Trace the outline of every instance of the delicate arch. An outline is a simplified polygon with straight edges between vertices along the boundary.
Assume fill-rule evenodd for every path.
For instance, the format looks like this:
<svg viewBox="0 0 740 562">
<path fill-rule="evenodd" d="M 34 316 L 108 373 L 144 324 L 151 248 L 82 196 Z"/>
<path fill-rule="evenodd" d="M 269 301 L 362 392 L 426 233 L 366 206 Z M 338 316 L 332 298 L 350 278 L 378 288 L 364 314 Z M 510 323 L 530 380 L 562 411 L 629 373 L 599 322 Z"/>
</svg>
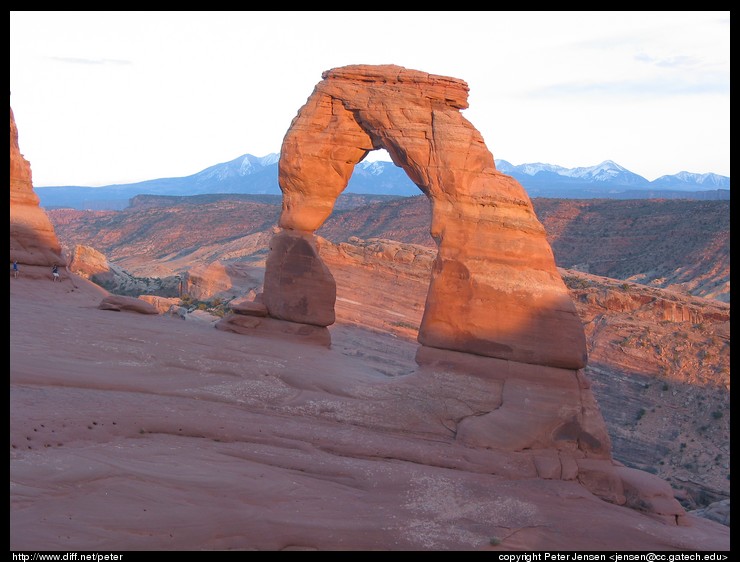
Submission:
<svg viewBox="0 0 740 562">
<path fill-rule="evenodd" d="M 576 369 L 586 366 L 586 346 L 582 324 L 556 267 L 552 251 L 526 192 L 516 180 L 498 172 L 480 133 L 460 113 L 467 105 L 468 86 L 464 81 L 388 65 L 355 65 L 328 70 L 291 124 L 283 140 L 279 165 L 279 181 L 283 196 L 283 208 L 266 267 L 263 299 L 271 317 L 325 326 L 334 322 L 335 284 L 332 276 L 317 254 L 313 234 L 330 215 L 337 197 L 346 187 L 355 165 L 372 150 L 383 148 L 432 202 L 432 221 L 430 230 L 438 248 L 418 339 L 423 345 L 528 363 Z"/>
</svg>

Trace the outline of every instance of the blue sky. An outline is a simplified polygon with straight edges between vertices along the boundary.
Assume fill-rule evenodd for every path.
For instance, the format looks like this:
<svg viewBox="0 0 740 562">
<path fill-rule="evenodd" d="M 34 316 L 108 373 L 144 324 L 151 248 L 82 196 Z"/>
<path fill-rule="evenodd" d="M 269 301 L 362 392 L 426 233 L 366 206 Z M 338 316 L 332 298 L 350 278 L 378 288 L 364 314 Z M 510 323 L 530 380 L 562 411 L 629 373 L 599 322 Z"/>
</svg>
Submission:
<svg viewBox="0 0 740 562">
<path fill-rule="evenodd" d="M 591 166 L 609 159 L 650 180 L 682 171 L 730 175 L 730 12 L 350 12 L 332 11 L 320 12 L 66 12 L 10 11 L 10 101 L 19 131 L 20 150 L 31 163 L 34 185 L 104 185 L 189 175 L 247 153 L 260 156 L 279 151 L 283 136 L 326 69 L 352 64 L 392 64 L 467 81 L 470 105 L 462 114 L 480 131 L 493 157 L 517 164 L 540 162 L 568 167 Z"/>
</svg>

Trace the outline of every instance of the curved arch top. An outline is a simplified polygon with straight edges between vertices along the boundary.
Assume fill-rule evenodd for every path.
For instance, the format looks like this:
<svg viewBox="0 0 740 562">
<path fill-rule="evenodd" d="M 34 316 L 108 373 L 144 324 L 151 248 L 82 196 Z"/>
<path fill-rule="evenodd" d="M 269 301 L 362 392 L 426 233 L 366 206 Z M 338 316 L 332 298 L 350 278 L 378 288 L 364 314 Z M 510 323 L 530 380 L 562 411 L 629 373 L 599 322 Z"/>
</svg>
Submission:
<svg viewBox="0 0 740 562">
<path fill-rule="evenodd" d="M 429 230 L 439 247 L 418 339 L 422 345 L 529 363 L 575 369 L 586 366 L 586 345 L 582 324 L 555 264 L 553 253 L 524 188 L 514 179 L 498 172 L 480 133 L 459 112 L 467 107 L 468 86 L 464 81 L 389 65 L 353 65 L 326 71 L 284 137 L 279 164 L 279 181 L 283 196 L 282 214 L 266 265 L 264 301 L 271 316 L 288 320 L 325 325 L 333 321 L 334 281 L 315 251 L 310 251 L 312 278 L 305 286 L 299 275 L 285 275 L 287 239 L 304 239 L 303 247 L 310 247 L 313 234 L 330 215 L 337 197 L 346 187 L 355 165 L 373 150 L 383 148 L 432 202 L 432 222 Z"/>
</svg>

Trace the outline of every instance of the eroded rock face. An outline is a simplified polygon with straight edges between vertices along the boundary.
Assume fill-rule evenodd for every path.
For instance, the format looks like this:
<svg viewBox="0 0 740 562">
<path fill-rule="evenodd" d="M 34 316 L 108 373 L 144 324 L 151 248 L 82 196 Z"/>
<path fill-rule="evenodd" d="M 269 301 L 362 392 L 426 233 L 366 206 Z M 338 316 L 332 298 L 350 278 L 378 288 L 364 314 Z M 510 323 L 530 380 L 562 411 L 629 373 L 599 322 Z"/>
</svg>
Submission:
<svg viewBox="0 0 740 562">
<path fill-rule="evenodd" d="M 33 190 L 31 169 L 30 164 L 19 151 L 18 132 L 11 106 L 10 111 L 10 261 L 17 260 L 19 264 L 44 266 L 63 265 L 66 261 L 53 227 L 47 215 L 39 205 L 39 199 Z"/>
<path fill-rule="evenodd" d="M 206 264 L 196 264 L 187 270 L 183 277 L 183 292 L 200 301 L 207 301 L 217 299 L 233 299 L 238 295 L 253 292 L 262 286 L 262 271 L 245 264 L 225 263 L 219 260 Z"/>
<path fill-rule="evenodd" d="M 70 256 L 69 265 L 69 271 L 90 280 L 98 285 L 115 294 L 131 296 L 150 294 L 172 297 L 178 294 L 178 278 L 174 276 L 166 277 L 142 278 L 136 277 L 118 265 L 110 263 L 105 255 L 92 247 L 83 245 L 77 245 L 69 251 Z"/>
<path fill-rule="evenodd" d="M 80 245 L 76 245 L 71 253 L 71 257 L 69 267 L 70 271 L 89 279 L 96 278 L 98 283 L 103 279 L 113 281 L 114 276 L 109 263 L 105 255 L 90 246 Z"/>
<path fill-rule="evenodd" d="M 275 234 L 271 242 L 269 255 L 266 264 L 264 284 L 263 302 L 272 317 L 288 321 L 325 327 L 334 323 L 335 319 L 334 305 L 336 298 L 336 285 L 331 273 L 319 256 L 314 236 L 310 233 L 285 230 Z"/>
<path fill-rule="evenodd" d="M 356 65 L 328 70 L 294 120 L 283 141 L 279 166 L 279 181 L 283 195 L 283 208 L 279 223 L 282 229 L 310 235 L 324 223 L 357 164 L 372 150 L 383 148 L 432 201 L 431 233 L 438 247 L 418 340 L 423 345 L 522 362 L 573 369 L 584 368 L 587 358 L 583 328 L 556 266 L 545 232 L 523 187 L 515 179 L 499 173 L 480 133 L 458 111 L 467 108 L 468 86 L 464 81 L 388 65 Z M 275 295 L 273 266 L 286 262 L 278 253 L 268 261 L 265 280 L 265 295 Z M 277 317 L 298 322 L 319 323 L 311 313 L 287 314 L 284 306 Z M 278 305 L 278 298 L 265 301 L 272 316 Z M 297 285 L 292 289 L 295 298 L 310 291 Z M 322 310 L 322 323 L 331 315 Z M 281 251 L 282 245 L 273 247 L 272 254 Z"/>
<path fill-rule="evenodd" d="M 108 295 L 102 299 L 98 306 L 99 310 L 124 311 L 129 311 L 144 314 L 158 314 L 159 312 L 156 306 L 144 300 L 138 298 L 118 295 Z"/>
</svg>

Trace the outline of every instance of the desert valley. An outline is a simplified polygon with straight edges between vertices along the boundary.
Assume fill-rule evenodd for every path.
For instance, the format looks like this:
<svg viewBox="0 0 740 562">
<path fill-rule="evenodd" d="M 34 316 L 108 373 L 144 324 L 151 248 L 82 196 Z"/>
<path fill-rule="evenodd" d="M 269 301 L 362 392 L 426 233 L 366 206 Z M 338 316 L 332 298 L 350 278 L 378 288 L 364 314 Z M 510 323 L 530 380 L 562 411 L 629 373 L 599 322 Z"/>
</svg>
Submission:
<svg viewBox="0 0 740 562">
<path fill-rule="evenodd" d="M 21 265 L 18 278 L 11 277 L 10 402 L 11 550 L 502 550 L 729 551 L 730 441 L 730 354 L 729 201 L 530 199 L 501 173 L 480 176 L 501 189 L 494 194 L 456 193 L 458 208 L 447 209 L 433 177 L 410 155 L 407 164 L 430 192 L 412 198 L 340 194 L 327 213 L 322 194 L 306 198 L 296 178 L 306 170 L 284 165 L 285 197 L 221 195 L 170 197 L 139 195 L 121 211 L 43 210 L 33 192 L 29 163 L 23 159 L 11 109 L 11 257 Z M 440 144 L 452 155 L 467 124 L 454 120 L 464 102 L 461 85 L 452 79 L 405 74 L 395 68 L 354 67 L 327 74 L 315 93 L 358 104 L 369 115 L 358 128 L 350 111 L 336 127 L 360 149 L 347 151 L 347 167 L 382 131 L 390 147 L 409 123 L 375 123 L 371 103 L 386 104 L 383 88 L 364 85 L 399 71 L 411 100 L 420 89 L 434 99 L 443 84 L 449 133 Z M 307 137 L 311 127 L 296 119 L 283 147 L 286 160 L 312 146 L 321 155 L 326 140 Z M 468 318 L 450 318 L 444 307 L 459 298 L 465 293 Z M 523 310 L 540 319 L 518 328 L 512 319 Z M 321 102 L 301 114 L 309 122 L 323 118 Z M 64 263 L 60 284 L 50 280 L 50 265 Z M 361 83 L 371 101 L 351 96 Z M 474 221 L 485 237 L 465 230 Z M 488 269 L 503 253 L 508 263 Z M 319 158 L 311 170 L 327 173 Z M 309 283 L 305 294 L 292 277 Z M 391 103 L 412 103 L 399 94 Z"/>
</svg>

